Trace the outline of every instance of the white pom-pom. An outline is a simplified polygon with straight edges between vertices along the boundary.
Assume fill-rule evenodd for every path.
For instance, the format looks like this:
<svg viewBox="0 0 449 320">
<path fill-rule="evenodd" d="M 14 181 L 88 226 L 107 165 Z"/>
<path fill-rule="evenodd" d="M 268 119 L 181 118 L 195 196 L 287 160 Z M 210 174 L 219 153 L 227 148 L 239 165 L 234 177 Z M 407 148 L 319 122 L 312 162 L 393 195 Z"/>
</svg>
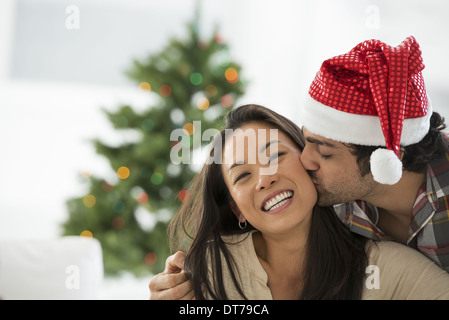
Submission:
<svg viewBox="0 0 449 320">
<path fill-rule="evenodd" d="M 382 184 L 386 184 L 391 185 L 396 184 L 400 179 L 402 175 L 402 163 L 394 152 L 391 150 L 380 148 L 371 153 L 370 161 L 371 171 L 373 175 L 374 180 Z"/>
</svg>

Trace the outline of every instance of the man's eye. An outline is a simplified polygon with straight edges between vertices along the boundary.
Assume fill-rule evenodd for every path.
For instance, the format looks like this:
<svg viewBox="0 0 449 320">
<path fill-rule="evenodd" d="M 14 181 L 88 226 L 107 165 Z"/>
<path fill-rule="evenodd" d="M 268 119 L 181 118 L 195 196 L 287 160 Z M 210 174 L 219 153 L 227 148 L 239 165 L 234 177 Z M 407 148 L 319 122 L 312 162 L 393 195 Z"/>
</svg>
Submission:
<svg viewBox="0 0 449 320">
<path fill-rule="evenodd" d="M 327 155 L 321 154 L 321 157 L 325 160 L 329 159 L 333 156 L 330 155 Z"/>
</svg>

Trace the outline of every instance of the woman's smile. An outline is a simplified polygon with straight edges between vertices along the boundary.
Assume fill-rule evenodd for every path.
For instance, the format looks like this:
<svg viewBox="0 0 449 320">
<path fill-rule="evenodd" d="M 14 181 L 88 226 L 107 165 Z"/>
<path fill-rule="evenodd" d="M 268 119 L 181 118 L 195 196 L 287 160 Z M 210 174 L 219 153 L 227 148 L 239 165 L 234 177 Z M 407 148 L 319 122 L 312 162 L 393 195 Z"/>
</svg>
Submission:
<svg viewBox="0 0 449 320">
<path fill-rule="evenodd" d="M 278 190 L 265 198 L 262 205 L 262 210 L 269 214 L 273 214 L 281 212 L 291 204 L 294 193 L 292 190 Z"/>
</svg>

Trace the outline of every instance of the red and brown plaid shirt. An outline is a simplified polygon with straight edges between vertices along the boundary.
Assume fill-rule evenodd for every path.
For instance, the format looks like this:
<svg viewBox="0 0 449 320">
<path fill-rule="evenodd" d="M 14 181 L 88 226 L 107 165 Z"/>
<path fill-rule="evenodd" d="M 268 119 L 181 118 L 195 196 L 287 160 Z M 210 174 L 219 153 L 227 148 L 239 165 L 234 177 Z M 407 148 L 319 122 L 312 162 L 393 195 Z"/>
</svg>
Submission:
<svg viewBox="0 0 449 320">
<path fill-rule="evenodd" d="M 409 234 L 407 245 L 418 250 L 432 260 L 448 272 L 449 272 L 449 152 L 443 157 L 433 160 L 428 167 L 427 172 L 427 178 L 425 183 L 419 191 L 413 207 L 412 216 L 410 223 Z M 364 201 L 352 201 L 352 202 L 336 205 L 335 210 L 342 221 L 349 226 L 350 230 L 357 233 L 375 240 L 393 240 L 392 238 L 384 234 L 376 225 L 378 218 L 378 212 L 376 207 Z"/>
</svg>

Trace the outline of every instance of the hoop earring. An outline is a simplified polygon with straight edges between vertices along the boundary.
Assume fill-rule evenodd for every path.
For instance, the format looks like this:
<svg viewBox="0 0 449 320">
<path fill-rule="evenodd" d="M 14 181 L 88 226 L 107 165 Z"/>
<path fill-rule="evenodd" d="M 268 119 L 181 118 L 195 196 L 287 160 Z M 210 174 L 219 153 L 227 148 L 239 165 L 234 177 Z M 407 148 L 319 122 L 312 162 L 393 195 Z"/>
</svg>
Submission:
<svg viewBox="0 0 449 320">
<path fill-rule="evenodd" d="M 243 225 L 242 227 L 242 223 L 240 220 L 238 223 L 240 229 L 244 230 L 247 226 L 247 221 L 245 220 Z"/>
</svg>

